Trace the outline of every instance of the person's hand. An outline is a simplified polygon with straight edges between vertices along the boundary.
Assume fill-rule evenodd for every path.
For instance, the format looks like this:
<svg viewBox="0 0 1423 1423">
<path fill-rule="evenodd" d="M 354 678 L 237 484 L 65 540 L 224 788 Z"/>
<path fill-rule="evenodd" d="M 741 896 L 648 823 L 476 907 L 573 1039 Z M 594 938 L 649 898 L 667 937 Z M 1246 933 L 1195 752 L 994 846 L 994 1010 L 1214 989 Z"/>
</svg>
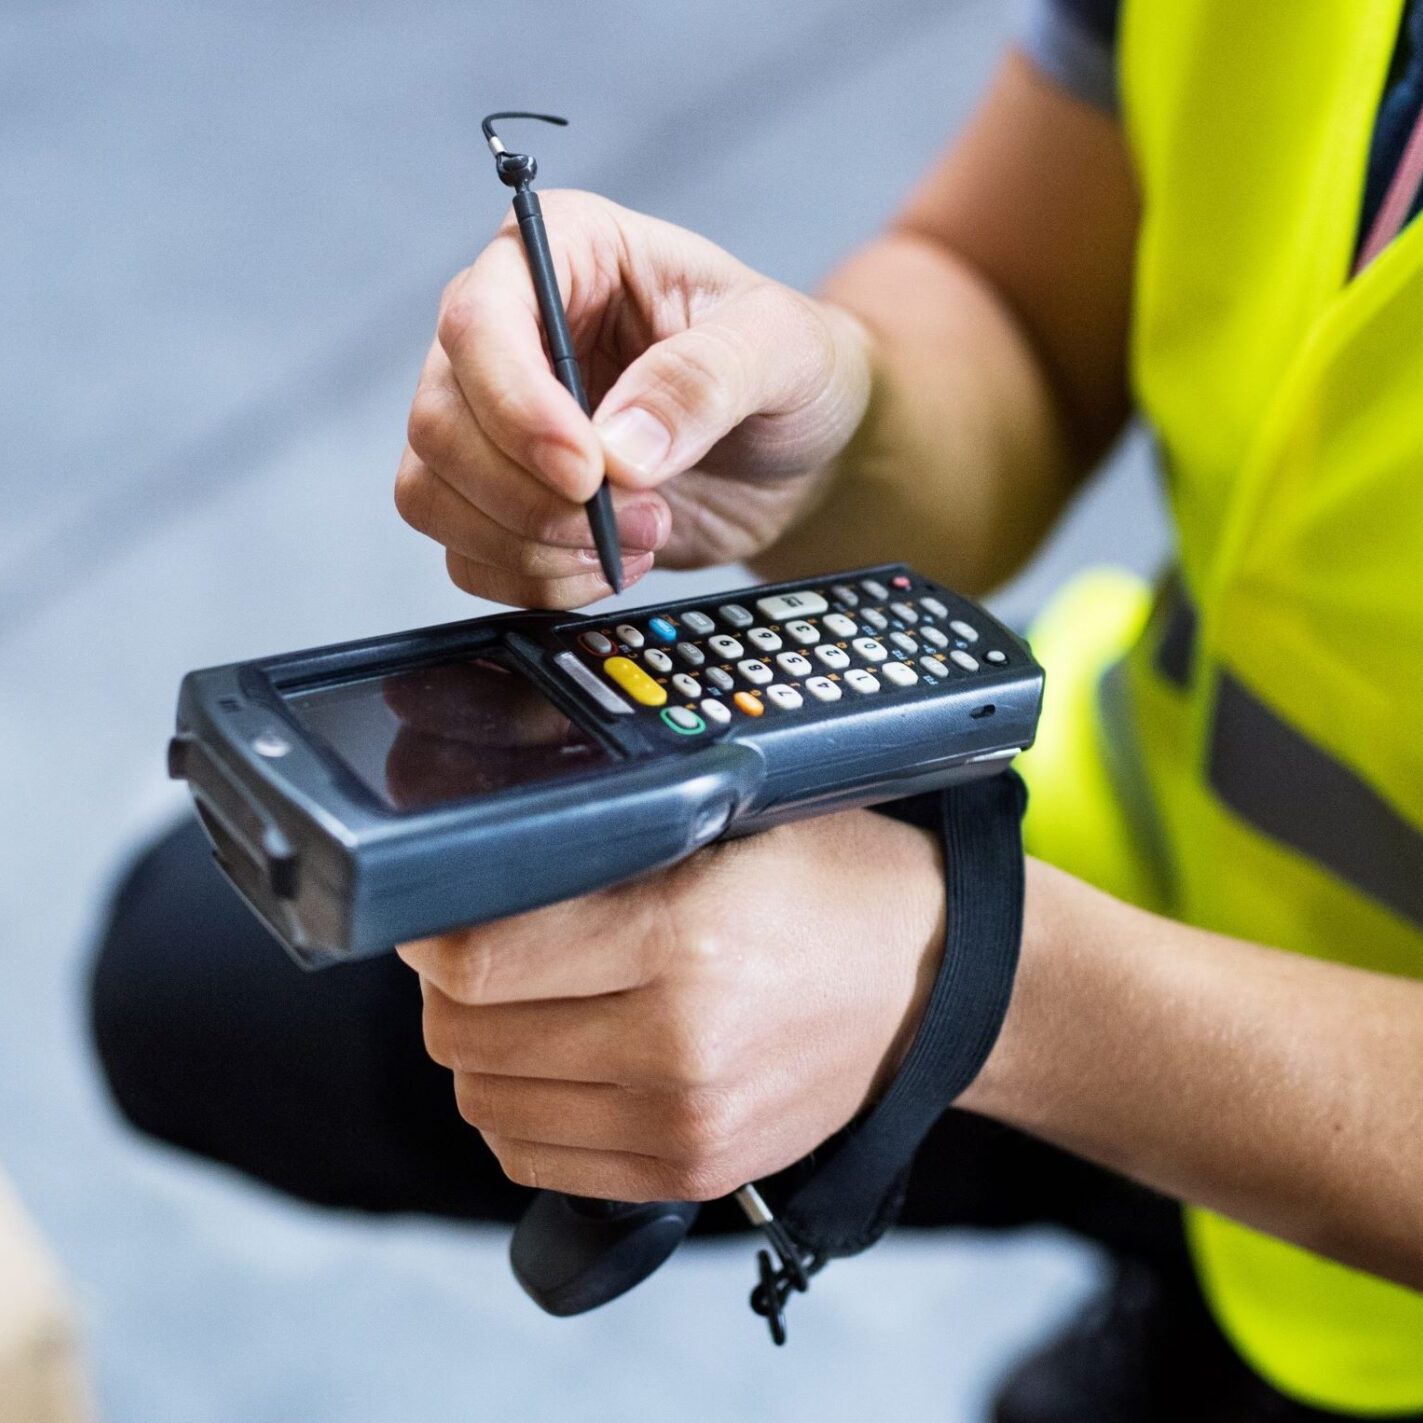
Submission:
<svg viewBox="0 0 1423 1423">
<path fill-rule="evenodd" d="M 853 435 L 868 401 L 869 367 L 864 331 L 853 318 L 755 273 L 711 243 L 682 229 L 584 193 L 562 191 L 541 195 L 558 278 L 594 415 L 591 422 L 550 372 L 522 242 L 511 216 L 477 260 L 446 287 L 437 328 L 412 404 L 406 448 L 396 478 L 396 504 L 407 522 L 446 547 L 450 576 L 469 593 L 520 606 L 571 608 L 607 594 L 583 507 L 606 473 L 612 485 L 628 583 L 646 574 L 656 557 L 671 567 L 699 566 L 746 559 L 767 547 L 817 498 L 823 472 Z"/>
<path fill-rule="evenodd" d="M 404 946 L 399 953 L 422 977 L 426 1049 L 452 1070 L 460 1113 L 483 1134 L 508 1176 L 521 1184 L 614 1200 L 712 1199 L 795 1162 L 839 1130 L 886 1087 L 917 1029 L 942 954 L 944 897 L 941 856 L 933 836 L 874 813 L 857 811 L 810 820 L 709 848 L 662 874 L 494 924 Z"/>
</svg>

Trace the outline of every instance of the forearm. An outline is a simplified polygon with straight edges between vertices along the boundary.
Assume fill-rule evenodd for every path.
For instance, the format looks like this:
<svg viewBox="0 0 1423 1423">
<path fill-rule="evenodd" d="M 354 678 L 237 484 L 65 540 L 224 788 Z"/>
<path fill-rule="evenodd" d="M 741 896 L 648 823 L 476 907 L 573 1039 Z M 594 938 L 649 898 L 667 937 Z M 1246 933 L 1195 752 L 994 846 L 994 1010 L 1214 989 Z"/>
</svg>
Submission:
<svg viewBox="0 0 1423 1423">
<path fill-rule="evenodd" d="M 1020 1127 L 1194 1204 L 1200 1204 L 1347 1264 L 1423 1289 L 1423 985 L 1275 951 L 1173 923 L 1122 904 L 1045 865 L 1030 861 L 1027 916 L 1019 983 L 998 1046 L 961 1105 Z"/>
<path fill-rule="evenodd" d="M 821 482 L 819 504 L 770 551 L 765 570 L 779 574 L 903 557 L 968 592 L 982 591 L 1005 578 L 1032 551 L 1075 487 L 1120 431 L 1129 411 L 1126 358 L 1139 204 L 1124 137 L 1114 117 L 1070 97 L 1019 55 L 1009 55 L 969 127 L 912 196 L 887 236 L 865 248 L 829 279 L 824 297 L 856 316 L 869 336 L 872 398 L 857 437 Z"/>
<path fill-rule="evenodd" d="M 919 235 L 896 232 L 868 246 L 831 277 L 823 295 L 858 318 L 868 335 L 872 377 L 870 405 L 858 434 L 826 479 L 817 506 L 757 564 L 769 576 L 901 559 L 970 593 L 1003 581 L 1031 552 L 1071 492 L 1075 471 L 1044 373 L 1026 337 L 990 284 L 944 248 Z"/>
</svg>

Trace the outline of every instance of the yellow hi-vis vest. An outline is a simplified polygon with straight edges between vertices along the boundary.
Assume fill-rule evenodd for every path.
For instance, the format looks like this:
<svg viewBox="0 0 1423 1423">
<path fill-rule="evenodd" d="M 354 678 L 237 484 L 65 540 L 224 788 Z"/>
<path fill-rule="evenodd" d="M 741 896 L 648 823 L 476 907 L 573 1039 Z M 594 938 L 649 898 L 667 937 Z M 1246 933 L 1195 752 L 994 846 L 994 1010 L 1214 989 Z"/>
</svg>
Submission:
<svg viewBox="0 0 1423 1423">
<path fill-rule="evenodd" d="M 1042 740 L 1026 760 L 1034 794 L 1027 827 L 1032 848 L 1114 893 L 1183 921 L 1279 948 L 1394 975 L 1423 977 L 1423 222 L 1414 222 L 1356 280 L 1349 277 L 1372 133 L 1400 23 L 1402 0 L 1125 0 L 1119 48 L 1124 123 L 1143 197 L 1132 349 L 1134 396 L 1156 435 L 1179 535 L 1179 566 L 1148 613 L 1142 598 L 1101 575 L 1068 592 L 1035 637 L 1050 685 Z M 1423 1295 L 1332 1263 L 1200 1209 L 1187 1210 L 1188 1234 L 1204 1290 L 1220 1324 L 1245 1359 L 1279 1390 L 1319 1407 L 1371 1415 L 1423 1411 Z M 1423 1230 L 1423 1181 L 1415 1203 Z"/>
</svg>

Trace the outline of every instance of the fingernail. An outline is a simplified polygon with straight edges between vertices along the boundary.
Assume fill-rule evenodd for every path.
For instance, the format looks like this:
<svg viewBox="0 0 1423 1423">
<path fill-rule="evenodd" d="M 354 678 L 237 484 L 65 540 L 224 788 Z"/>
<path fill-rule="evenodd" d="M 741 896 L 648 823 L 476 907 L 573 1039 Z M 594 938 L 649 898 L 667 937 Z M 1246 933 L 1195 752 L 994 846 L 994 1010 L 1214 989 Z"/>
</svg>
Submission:
<svg viewBox="0 0 1423 1423">
<path fill-rule="evenodd" d="M 632 405 L 620 411 L 596 427 L 606 451 L 622 463 L 641 475 L 648 476 L 654 475 L 671 447 L 671 435 L 663 423 L 644 409 Z"/>
<path fill-rule="evenodd" d="M 631 550 L 648 551 L 659 549 L 665 543 L 668 532 L 660 504 L 644 503 L 626 506 L 617 511 L 617 523 L 620 539 L 624 547 Z"/>
</svg>

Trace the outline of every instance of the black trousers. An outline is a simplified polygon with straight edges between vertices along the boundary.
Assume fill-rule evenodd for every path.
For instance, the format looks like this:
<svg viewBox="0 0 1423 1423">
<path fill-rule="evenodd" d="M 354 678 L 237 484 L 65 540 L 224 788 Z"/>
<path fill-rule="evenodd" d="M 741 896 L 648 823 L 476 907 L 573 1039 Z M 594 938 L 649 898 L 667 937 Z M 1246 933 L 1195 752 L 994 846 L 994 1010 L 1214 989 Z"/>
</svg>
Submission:
<svg viewBox="0 0 1423 1423">
<path fill-rule="evenodd" d="M 184 822 L 144 853 L 125 878 L 115 899 L 92 973 L 92 1025 L 99 1058 L 119 1108 L 145 1133 L 230 1166 L 308 1202 L 377 1212 L 415 1212 L 475 1220 L 514 1221 L 530 1194 L 507 1180 L 478 1135 L 457 1116 L 449 1075 L 423 1053 L 417 979 L 392 955 L 311 974 L 301 972 L 219 876 L 196 822 Z M 901 1223 L 911 1226 L 1056 1224 L 1122 1254 L 1174 1271 L 1186 1268 L 1176 1204 L 1093 1165 L 973 1114 L 951 1110 L 940 1120 L 916 1162 Z M 740 1210 L 722 1201 L 702 1211 L 700 1230 L 742 1228 Z"/>
</svg>

